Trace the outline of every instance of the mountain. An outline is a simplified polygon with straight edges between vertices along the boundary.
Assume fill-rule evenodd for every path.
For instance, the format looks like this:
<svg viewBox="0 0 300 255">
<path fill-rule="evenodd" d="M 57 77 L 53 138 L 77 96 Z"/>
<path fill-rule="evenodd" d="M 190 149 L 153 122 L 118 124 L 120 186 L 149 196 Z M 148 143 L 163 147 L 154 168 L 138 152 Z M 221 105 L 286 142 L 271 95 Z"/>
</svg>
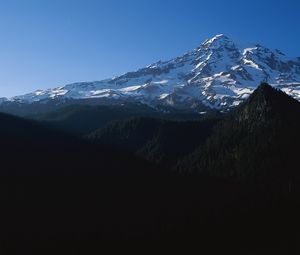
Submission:
<svg viewBox="0 0 300 255">
<path fill-rule="evenodd" d="M 81 103 L 90 104 L 121 104 L 125 102 L 143 103 L 155 108 L 166 107 L 181 109 L 189 109 L 203 112 L 211 108 L 226 111 L 244 101 L 255 89 L 260 82 L 267 82 L 273 86 L 279 88 L 296 99 L 300 99 L 300 58 L 289 58 L 280 51 L 266 48 L 258 44 L 247 48 L 240 47 L 225 35 L 218 35 L 207 40 L 195 49 L 181 56 L 165 62 L 160 61 L 144 68 L 109 79 L 101 81 L 76 83 L 48 90 L 38 90 L 32 93 L 7 99 L 1 99 L 0 110 L 13 113 L 18 113 L 30 105 L 34 105 L 35 111 L 40 108 L 45 109 L 49 104 L 56 108 L 60 105 Z"/>
<path fill-rule="evenodd" d="M 40 123 L 5 114 L 0 114 L 0 164 L 0 245 L 1 254 L 33 254 L 34 249 L 39 254 L 80 254 L 101 252 L 105 243 L 124 241 L 162 241 L 167 244 L 168 251 L 178 251 L 177 245 L 207 254 L 220 254 L 228 251 L 232 254 L 294 254 L 293 243 L 299 240 L 299 192 L 295 177 L 299 176 L 297 157 L 299 141 L 299 103 L 284 93 L 267 85 L 263 84 L 225 120 L 179 121 L 144 118 L 118 121 L 92 133 L 87 141 L 53 129 L 46 123 Z M 180 165 L 194 171 L 194 175 L 190 176 L 179 172 L 169 172 L 168 167 L 187 154 L 192 155 Z M 275 182 L 276 192 L 267 192 L 258 188 L 259 181 L 253 180 L 252 175 Z M 162 159 L 163 165 L 154 165 L 135 156 L 135 153 L 151 161 Z M 65 119 L 72 110 L 66 110 L 65 116 L 55 113 L 51 114 L 53 119 Z M 209 172 L 210 176 L 204 173 L 202 166 Z"/>
<path fill-rule="evenodd" d="M 168 168 L 171 168 L 176 163 L 178 159 L 187 155 L 195 150 L 199 145 L 203 144 L 209 135 L 211 135 L 213 128 L 220 120 L 219 119 L 187 120 L 176 121 L 172 120 L 148 118 L 143 117 L 141 118 L 133 118 L 126 120 L 112 122 L 104 128 L 95 131 L 85 137 L 91 142 L 104 144 L 111 148 L 117 148 L 121 151 L 130 152 L 149 161 L 163 165 Z"/>
<path fill-rule="evenodd" d="M 169 168 L 177 164 L 179 172 L 212 176 L 216 177 L 256 183 L 260 180 L 264 182 L 273 182 L 277 188 L 276 183 L 287 187 L 296 180 L 300 181 L 297 169 L 299 169 L 297 157 L 300 140 L 299 136 L 300 124 L 299 118 L 300 114 L 300 103 L 282 91 L 263 82 L 251 95 L 247 100 L 219 119 L 202 119 L 191 121 L 175 121 L 146 118 L 136 118 L 114 122 L 99 130 L 93 132 L 86 137 L 94 142 L 100 142 L 110 147 L 133 153 L 152 162 L 162 164 Z"/>
<path fill-rule="evenodd" d="M 205 245 L 213 233 L 210 229 L 210 224 L 214 220 L 209 216 L 212 211 L 221 218 L 220 208 L 223 204 L 231 202 L 237 192 L 226 192 L 228 184 L 214 181 L 178 178 L 164 174 L 164 170 L 155 168 L 128 153 L 119 153 L 117 149 L 110 150 L 103 146 L 89 143 L 36 122 L 5 114 L 0 114 L 0 160 L 1 164 L 0 171 L 0 245 L 1 254 L 36 254 L 31 251 L 38 249 L 41 254 L 78 254 L 85 252 L 92 253 L 102 248 L 101 242 L 126 240 L 141 241 L 145 240 L 188 241 L 194 238 L 201 239 Z M 216 193 L 225 194 L 221 199 L 214 194 Z M 77 250 L 82 245 L 83 250 Z"/>
<path fill-rule="evenodd" d="M 300 103 L 283 92 L 273 88 L 267 84 L 261 84 L 250 97 L 231 114 L 229 118 L 218 125 L 210 138 L 206 141 L 205 145 L 200 147 L 189 156 L 177 164 L 180 170 L 238 180 L 254 181 L 258 186 L 260 182 L 270 184 L 278 190 L 282 188 L 286 192 L 299 186 L 300 178 L 298 156 L 298 149 L 300 142 L 299 134 L 300 126 L 299 115 L 300 117 Z"/>
<path fill-rule="evenodd" d="M 80 136 L 87 135 L 92 132 L 103 128 L 112 122 L 126 120 L 136 117 L 155 118 L 169 120 L 197 120 L 210 118 L 214 118 L 222 115 L 215 111 L 211 111 L 204 114 L 182 110 L 162 111 L 152 108 L 142 104 L 134 103 L 136 104 L 129 103 L 116 106 L 118 105 L 103 105 L 99 106 L 83 105 L 70 105 L 59 108 L 54 111 L 41 113 L 32 115 L 26 117 L 40 122 L 46 125 L 65 132 Z"/>
<path fill-rule="evenodd" d="M 109 123 L 113 121 L 126 119 L 129 118 L 141 116 L 154 116 L 160 113 L 152 108 L 146 106 L 141 104 L 128 104 L 120 106 L 109 105 L 101 106 L 79 105 L 69 105 L 61 108 L 54 111 L 39 114 L 31 115 L 30 118 L 38 121 L 46 125 L 62 131 L 76 135 L 85 135 L 90 133 L 98 129 L 105 127 Z"/>
<path fill-rule="evenodd" d="M 0 139 L 1 143 L 0 152 L 0 161 L 1 163 L 0 176 L 16 176 L 20 177 L 29 176 L 39 177 L 54 176 L 113 176 L 118 175 L 125 176 L 130 175 L 136 171 L 142 175 L 147 173 L 151 168 L 149 164 L 125 153 L 120 153 L 116 150 L 112 150 L 100 145 L 95 146 L 88 142 L 63 132 L 55 130 L 49 125 L 43 124 L 33 121 L 1 113 L 0 116 Z M 113 159 L 118 158 L 118 161 Z"/>
</svg>

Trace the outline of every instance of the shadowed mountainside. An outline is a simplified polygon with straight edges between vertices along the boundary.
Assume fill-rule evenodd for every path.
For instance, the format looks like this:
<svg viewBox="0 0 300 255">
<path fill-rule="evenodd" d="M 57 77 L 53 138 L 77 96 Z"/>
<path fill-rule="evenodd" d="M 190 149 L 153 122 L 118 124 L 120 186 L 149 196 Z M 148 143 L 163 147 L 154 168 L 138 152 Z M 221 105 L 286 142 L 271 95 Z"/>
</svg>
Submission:
<svg viewBox="0 0 300 255">
<path fill-rule="evenodd" d="M 293 254 L 299 237 L 299 168 L 297 163 L 299 119 L 299 102 L 263 83 L 251 97 L 225 120 L 174 121 L 140 118 L 116 122 L 92 134 L 93 142 L 53 129 L 47 125 L 0 113 L 1 170 L 0 187 L 0 250 L 2 254 L 31 254 L 35 251 L 41 254 L 80 254 L 102 251 L 102 241 L 156 241 L 172 242 L 168 252 L 177 252 L 179 245 L 187 251 L 191 249 L 208 254 L 230 253 L 235 254 Z M 178 172 L 169 170 L 181 157 L 177 166 Z M 151 164 L 161 157 L 165 159 L 159 164 Z M 141 155 L 152 162 L 141 159 Z"/>
<path fill-rule="evenodd" d="M 272 183 L 272 185 L 283 185 L 286 191 L 296 186 L 295 182 L 299 182 L 300 175 L 298 158 L 300 139 L 299 133 L 300 127 L 300 103 L 282 92 L 273 88 L 267 84 L 262 84 L 258 88 L 245 103 L 236 109 L 227 120 L 220 123 L 216 128 L 214 133 L 207 141 L 205 145 L 201 147 L 183 161 L 179 163 L 179 169 L 204 174 L 234 179 L 243 179 L 247 181 L 253 180 L 256 183 L 260 181 Z"/>
</svg>

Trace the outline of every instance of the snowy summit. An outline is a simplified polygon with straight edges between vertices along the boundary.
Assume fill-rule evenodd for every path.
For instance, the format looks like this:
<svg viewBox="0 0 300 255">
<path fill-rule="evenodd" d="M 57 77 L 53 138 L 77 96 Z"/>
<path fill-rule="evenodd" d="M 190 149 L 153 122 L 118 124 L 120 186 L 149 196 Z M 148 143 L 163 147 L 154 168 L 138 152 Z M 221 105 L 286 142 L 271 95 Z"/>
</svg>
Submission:
<svg viewBox="0 0 300 255">
<path fill-rule="evenodd" d="M 226 110 L 239 104 L 250 95 L 261 82 L 267 82 L 280 89 L 300 101 L 300 58 L 289 58 L 278 50 L 272 50 L 259 45 L 246 48 L 240 48 L 229 38 L 224 35 L 218 35 L 205 41 L 197 48 L 181 56 L 165 62 L 160 61 L 139 70 L 109 79 L 95 82 L 76 83 L 57 88 L 45 90 L 39 90 L 25 95 L 13 97 L 8 101 L 21 103 L 44 102 L 55 99 L 64 101 L 70 99 L 98 99 L 126 101 L 127 100 L 144 103 L 151 106 L 164 105 L 175 107 L 192 108 L 199 105 L 222 110 Z M 5 100 L 1 99 L 0 104 Z"/>
</svg>

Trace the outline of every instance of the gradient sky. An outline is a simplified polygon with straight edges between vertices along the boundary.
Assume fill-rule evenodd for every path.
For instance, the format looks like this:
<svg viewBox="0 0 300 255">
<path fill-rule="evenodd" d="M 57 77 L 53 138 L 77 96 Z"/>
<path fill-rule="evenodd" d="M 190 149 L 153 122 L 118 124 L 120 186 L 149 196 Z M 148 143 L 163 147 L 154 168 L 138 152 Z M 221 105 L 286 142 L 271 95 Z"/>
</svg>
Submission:
<svg viewBox="0 0 300 255">
<path fill-rule="evenodd" d="M 258 43 L 271 48 L 277 48 L 290 56 L 300 56 L 300 0 L 278 0 L 274 1 L 254 0 L 216 0 L 212 1 L 204 0 L 56 0 L 0 0 L 0 97 L 18 95 L 38 89 L 42 89 L 59 86 L 74 82 L 100 80 L 131 71 L 160 60 L 168 60 L 196 47 L 205 39 L 221 33 L 225 34 L 235 40 L 246 43 Z"/>
</svg>

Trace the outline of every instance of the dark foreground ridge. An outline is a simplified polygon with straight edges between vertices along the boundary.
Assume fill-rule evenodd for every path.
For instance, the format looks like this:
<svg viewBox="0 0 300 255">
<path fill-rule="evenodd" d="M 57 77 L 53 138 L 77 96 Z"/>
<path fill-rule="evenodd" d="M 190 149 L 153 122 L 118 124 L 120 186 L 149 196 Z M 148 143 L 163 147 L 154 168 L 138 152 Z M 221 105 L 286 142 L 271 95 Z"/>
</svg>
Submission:
<svg viewBox="0 0 300 255">
<path fill-rule="evenodd" d="M 0 113 L 1 168 L 0 173 L 0 250 L 2 254 L 86 254 L 103 252 L 104 242 L 113 241 L 113 248 L 122 241 L 151 241 L 152 248 L 157 240 L 169 245 L 168 252 L 178 252 L 181 245 L 187 253 L 190 248 L 204 254 L 295 254 L 299 240 L 299 169 L 298 158 L 300 103 L 263 83 L 247 101 L 224 119 L 188 120 L 167 120 L 139 117 L 118 121 L 99 128 L 93 126 L 93 132 L 84 135 L 84 139 L 58 130 L 47 124 L 19 118 Z"/>
<path fill-rule="evenodd" d="M 231 179 L 253 181 L 257 184 L 259 182 L 275 185 L 276 189 L 281 185 L 287 190 L 292 186 L 296 187 L 293 183 L 299 181 L 298 147 L 300 143 L 299 133 L 300 127 L 300 103 L 282 92 L 277 90 L 266 84 L 262 84 L 258 88 L 245 103 L 236 109 L 227 120 L 220 123 L 216 128 L 212 136 L 208 138 L 205 145 L 200 148 L 179 163 L 179 169 L 189 171 L 215 176 L 216 175 Z"/>
</svg>

